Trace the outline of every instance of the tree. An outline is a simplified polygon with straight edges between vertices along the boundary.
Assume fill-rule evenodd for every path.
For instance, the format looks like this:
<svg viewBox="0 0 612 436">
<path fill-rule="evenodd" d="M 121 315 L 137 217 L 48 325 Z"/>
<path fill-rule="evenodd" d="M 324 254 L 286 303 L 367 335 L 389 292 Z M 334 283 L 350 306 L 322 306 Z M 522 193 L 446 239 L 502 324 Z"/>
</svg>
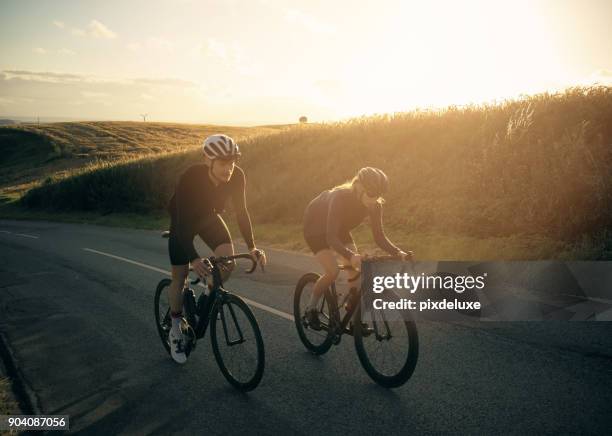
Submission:
<svg viewBox="0 0 612 436">
<path fill-rule="evenodd" d="M 302 116 L 299 118 L 299 122 L 302 123 L 306 123 L 308 122 L 308 118 L 306 116 Z"/>
</svg>

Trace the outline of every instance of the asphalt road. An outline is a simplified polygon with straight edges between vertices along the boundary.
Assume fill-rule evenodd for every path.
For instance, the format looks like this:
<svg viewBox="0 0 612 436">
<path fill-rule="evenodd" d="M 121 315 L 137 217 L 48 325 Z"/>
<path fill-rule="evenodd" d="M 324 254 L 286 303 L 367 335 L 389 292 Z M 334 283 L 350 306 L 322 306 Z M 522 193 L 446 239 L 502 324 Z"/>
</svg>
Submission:
<svg viewBox="0 0 612 436">
<path fill-rule="evenodd" d="M 236 273 L 226 286 L 258 304 L 253 308 L 263 333 L 266 349 L 266 370 L 259 388 L 248 394 L 238 393 L 226 382 L 215 363 L 208 337 L 202 341 L 185 366 L 173 364 L 160 343 L 153 320 L 153 297 L 156 284 L 170 270 L 166 247 L 158 232 L 41 222 L 0 221 L 0 329 L 40 413 L 71 415 L 71 431 L 89 434 L 248 433 L 253 434 L 458 434 L 609 433 L 612 423 L 612 322 L 546 322 L 459 324 L 420 322 L 420 355 L 415 374 L 404 387 L 389 391 L 375 385 L 360 367 L 350 336 L 321 358 L 308 354 L 300 342 L 290 317 L 293 288 L 301 273 L 316 269 L 311 256 L 268 249 L 269 265 L 265 274 Z"/>
</svg>

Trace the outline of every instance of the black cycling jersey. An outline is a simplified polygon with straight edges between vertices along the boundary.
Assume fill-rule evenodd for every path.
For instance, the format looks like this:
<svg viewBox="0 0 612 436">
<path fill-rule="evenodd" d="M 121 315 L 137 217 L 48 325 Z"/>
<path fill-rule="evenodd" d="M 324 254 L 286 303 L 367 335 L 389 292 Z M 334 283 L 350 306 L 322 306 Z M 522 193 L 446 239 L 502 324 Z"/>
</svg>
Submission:
<svg viewBox="0 0 612 436">
<path fill-rule="evenodd" d="M 204 164 L 197 164 L 188 168 L 181 176 L 169 204 L 168 209 L 171 216 L 171 224 L 170 235 L 178 249 L 185 253 L 186 260 L 190 262 L 199 257 L 193 243 L 194 235 L 205 233 L 207 229 L 217 229 L 223 226 L 216 225 L 212 227 L 210 223 L 216 221 L 215 216 L 224 211 L 226 200 L 231 197 L 241 233 L 249 249 L 254 248 L 254 243 L 251 222 L 246 206 L 245 185 L 245 176 L 243 171 L 240 167 L 236 166 L 230 180 L 226 183 L 214 184 L 209 175 L 209 167 Z M 203 234 L 203 239 L 208 243 L 207 239 L 212 240 L 219 240 L 219 235 L 210 235 L 209 239 Z"/>
<path fill-rule="evenodd" d="M 393 255 L 397 254 L 399 248 L 392 244 L 385 235 L 382 222 L 382 205 L 377 203 L 372 208 L 367 208 L 354 193 L 351 188 L 341 188 L 334 190 L 325 190 L 307 206 L 304 217 L 304 235 L 311 248 L 315 253 L 324 248 L 331 248 L 347 259 L 351 258 L 354 253 L 344 246 L 347 242 L 351 242 L 350 231 L 362 223 L 365 218 L 369 217 L 374 239 L 376 243 L 380 248 Z M 325 241 L 323 244 L 317 241 Z"/>
</svg>

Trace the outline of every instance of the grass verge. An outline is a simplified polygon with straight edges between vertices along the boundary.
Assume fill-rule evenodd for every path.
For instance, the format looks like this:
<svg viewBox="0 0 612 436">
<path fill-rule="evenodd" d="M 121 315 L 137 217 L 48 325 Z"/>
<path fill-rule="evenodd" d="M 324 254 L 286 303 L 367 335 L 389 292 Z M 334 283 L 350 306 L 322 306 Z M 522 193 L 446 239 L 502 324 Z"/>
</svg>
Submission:
<svg viewBox="0 0 612 436">
<path fill-rule="evenodd" d="M 14 398 L 12 394 L 11 385 L 10 379 L 0 376 L 0 415 L 8 415 L 15 414 L 19 413 L 18 405 Z"/>
<path fill-rule="evenodd" d="M 402 248 L 413 250 L 418 259 L 475 261 L 480 260 L 539 260 L 548 259 L 571 260 L 612 260 L 612 235 L 605 232 L 573 242 L 561 241 L 549 237 L 529 234 L 482 238 L 467 235 L 455 234 L 423 233 L 408 234 L 400 229 L 389 226 L 386 230 L 389 238 Z M 151 214 L 117 213 L 105 215 L 81 212 L 70 213 L 34 211 L 22 208 L 13 202 L 0 206 L 0 219 L 37 220 L 90 224 L 117 227 L 157 230 L 163 230 L 169 228 L 169 218 L 165 213 Z M 254 232 L 256 241 L 259 246 L 309 253 L 302 236 L 302 229 L 301 225 L 260 223 L 254 222 Z M 354 239 L 361 251 L 372 252 L 376 250 L 368 226 L 362 225 L 353 232 Z M 240 241 L 240 232 L 230 213 L 226 217 L 232 236 Z"/>
</svg>

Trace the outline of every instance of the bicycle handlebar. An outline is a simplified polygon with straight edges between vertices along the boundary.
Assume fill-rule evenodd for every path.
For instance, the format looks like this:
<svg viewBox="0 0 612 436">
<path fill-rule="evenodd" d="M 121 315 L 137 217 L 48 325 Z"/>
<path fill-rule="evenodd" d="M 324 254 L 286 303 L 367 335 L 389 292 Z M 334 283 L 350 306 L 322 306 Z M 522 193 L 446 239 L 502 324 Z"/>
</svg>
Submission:
<svg viewBox="0 0 612 436">
<path fill-rule="evenodd" d="M 362 260 L 374 261 L 378 262 L 383 261 L 402 261 L 402 257 L 395 255 L 364 255 Z M 351 265 L 339 265 L 339 270 L 355 270 Z M 415 263 L 414 259 L 411 255 L 407 260 L 411 265 L 413 272 L 415 272 Z"/>
<path fill-rule="evenodd" d="M 216 257 L 212 256 L 207 259 L 214 265 L 220 263 L 228 263 L 234 260 L 239 259 L 247 259 L 252 262 L 252 266 L 244 271 L 245 273 L 249 274 L 254 272 L 256 268 L 258 263 L 256 258 L 249 253 L 242 253 L 237 255 L 229 256 Z M 262 269 L 263 271 L 263 264 Z"/>
<path fill-rule="evenodd" d="M 229 256 L 222 256 L 218 257 L 212 256 L 203 259 L 210 264 L 210 266 L 214 268 L 215 266 L 225 264 L 237 259 L 247 259 L 252 262 L 252 266 L 244 271 L 245 273 L 250 274 L 254 272 L 257 266 L 258 262 L 251 254 L 247 253 L 240 253 L 240 254 Z M 194 285 L 198 284 L 202 279 L 198 276 L 195 280 L 190 280 L 190 284 Z M 264 271 L 263 265 L 261 265 L 262 271 Z M 193 271 L 191 267 L 188 270 Z"/>
</svg>

